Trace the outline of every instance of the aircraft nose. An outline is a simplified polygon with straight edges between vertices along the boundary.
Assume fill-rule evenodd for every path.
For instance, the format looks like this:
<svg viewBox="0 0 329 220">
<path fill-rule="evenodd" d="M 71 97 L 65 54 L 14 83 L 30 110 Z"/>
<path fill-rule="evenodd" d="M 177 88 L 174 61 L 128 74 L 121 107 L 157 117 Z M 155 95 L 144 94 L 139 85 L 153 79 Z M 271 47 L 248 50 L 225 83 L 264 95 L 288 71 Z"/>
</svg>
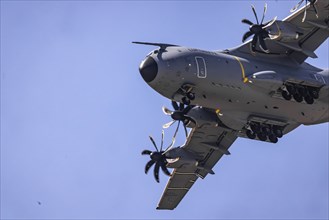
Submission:
<svg viewBox="0 0 329 220">
<path fill-rule="evenodd" d="M 158 71 L 158 66 L 156 62 L 152 57 L 148 56 L 140 65 L 139 69 L 140 73 L 145 81 L 148 83 L 154 80 L 157 75 Z"/>
</svg>

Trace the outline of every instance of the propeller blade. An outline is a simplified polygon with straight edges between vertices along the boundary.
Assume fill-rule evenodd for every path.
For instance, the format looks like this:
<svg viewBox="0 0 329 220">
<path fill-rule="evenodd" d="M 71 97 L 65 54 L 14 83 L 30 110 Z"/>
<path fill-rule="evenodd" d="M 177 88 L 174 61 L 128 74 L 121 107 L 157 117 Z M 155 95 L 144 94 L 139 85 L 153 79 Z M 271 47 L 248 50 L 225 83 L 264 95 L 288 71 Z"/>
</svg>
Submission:
<svg viewBox="0 0 329 220">
<path fill-rule="evenodd" d="M 267 5 L 265 2 L 264 9 L 262 19 L 260 24 L 262 24 L 264 20 L 265 14 L 266 16 L 267 9 Z"/>
<path fill-rule="evenodd" d="M 175 132 L 173 138 L 176 138 L 177 133 L 180 125 L 180 121 L 178 121 L 178 124 Z"/>
<path fill-rule="evenodd" d="M 169 116 L 174 112 L 172 111 L 167 108 L 163 106 L 162 108 L 162 112 L 163 111 L 165 115 L 169 115 Z"/>
<path fill-rule="evenodd" d="M 294 12 L 298 7 L 299 9 L 299 7 L 302 3 L 304 0 L 302 0 L 296 4 L 290 11 L 290 12 Z"/>
<path fill-rule="evenodd" d="M 246 42 L 244 41 L 251 36 L 252 34 L 253 36 L 253 33 L 249 31 L 247 32 L 243 35 L 242 42 Z"/>
<path fill-rule="evenodd" d="M 164 155 L 174 146 L 176 136 L 179 128 L 180 122 L 179 120 L 178 125 L 174 134 L 171 145 L 167 147 L 167 149 L 161 154 Z"/>
<path fill-rule="evenodd" d="M 318 18 L 318 12 L 317 7 L 314 3 L 312 4 L 317 18 Z"/>
<path fill-rule="evenodd" d="M 258 36 L 259 44 L 260 47 L 262 51 L 266 52 L 264 53 L 269 53 L 269 50 L 268 50 L 264 40 L 261 36 Z"/>
<path fill-rule="evenodd" d="M 157 151 L 159 152 L 159 151 L 153 138 L 151 137 L 153 136 L 149 136 L 150 139 Z"/>
<path fill-rule="evenodd" d="M 150 155 L 152 152 L 149 150 L 143 150 L 141 154 L 144 155 Z"/>
<path fill-rule="evenodd" d="M 166 149 L 162 154 L 163 155 L 165 155 L 173 146 L 175 142 L 175 137 L 173 137 L 172 142 Z"/>
<path fill-rule="evenodd" d="M 159 183 L 159 170 L 160 166 L 159 163 L 156 163 L 155 165 L 154 172 L 154 176 L 157 182 Z"/>
<path fill-rule="evenodd" d="M 183 114 L 187 114 L 194 106 L 192 105 L 187 106 L 184 110 L 183 108 L 183 112 L 182 110 Z"/>
<path fill-rule="evenodd" d="M 307 8 L 305 4 L 305 6 L 304 15 L 302 21 L 303 23 L 305 21 L 307 13 Z M 306 4 L 307 4 L 307 3 L 306 2 Z"/>
<path fill-rule="evenodd" d="M 172 105 L 175 110 L 179 110 L 179 108 L 178 104 L 174 101 L 172 101 Z"/>
<path fill-rule="evenodd" d="M 162 126 L 164 129 L 168 128 L 177 121 L 174 120 L 172 121 L 171 121 L 167 123 Z"/>
<path fill-rule="evenodd" d="M 164 173 L 169 176 L 171 176 L 171 175 L 166 166 L 165 163 L 161 163 L 161 168 Z"/>
<path fill-rule="evenodd" d="M 254 13 L 257 23 L 258 25 L 259 23 L 259 22 L 255 9 L 256 8 L 252 5 L 251 5 L 253 13 Z"/>
<path fill-rule="evenodd" d="M 164 135 L 164 130 L 162 130 L 161 142 L 160 151 L 161 152 L 163 147 Z"/>
<path fill-rule="evenodd" d="M 145 169 L 145 174 L 147 174 L 149 170 L 155 162 L 154 160 L 151 160 L 146 164 Z"/>
<path fill-rule="evenodd" d="M 185 123 L 183 123 L 183 125 L 186 137 L 188 136 L 187 128 L 186 127 Z"/>
<path fill-rule="evenodd" d="M 251 43 L 251 48 L 252 52 L 255 52 L 256 50 L 256 45 L 258 36 L 256 35 L 255 34 Z"/>
<path fill-rule="evenodd" d="M 246 19 L 242 19 L 242 21 L 240 22 L 247 24 L 251 26 L 254 25 L 250 20 Z"/>
<path fill-rule="evenodd" d="M 277 16 L 275 17 L 270 21 L 264 24 L 265 25 L 261 28 L 264 29 L 265 29 L 269 27 L 277 20 Z"/>
<path fill-rule="evenodd" d="M 180 103 L 179 108 L 180 112 L 181 111 L 184 109 L 184 104 L 182 103 Z"/>
<path fill-rule="evenodd" d="M 197 124 L 195 120 L 192 118 L 186 115 L 185 118 L 189 121 L 195 124 Z M 187 124 L 187 123 L 186 122 L 186 124 Z"/>
</svg>

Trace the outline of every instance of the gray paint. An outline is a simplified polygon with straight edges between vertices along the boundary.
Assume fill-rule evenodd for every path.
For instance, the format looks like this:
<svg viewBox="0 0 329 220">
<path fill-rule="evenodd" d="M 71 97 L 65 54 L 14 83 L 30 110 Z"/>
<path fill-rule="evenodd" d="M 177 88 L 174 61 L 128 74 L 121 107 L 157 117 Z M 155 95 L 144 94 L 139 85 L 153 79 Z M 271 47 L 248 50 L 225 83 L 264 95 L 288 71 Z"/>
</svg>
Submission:
<svg viewBox="0 0 329 220">
<path fill-rule="evenodd" d="M 197 105 L 187 114 L 197 122 L 196 123 L 183 146 L 166 151 L 163 155 L 168 156 L 175 161 L 168 161 L 167 167 L 175 168 L 156 209 L 175 209 L 199 176 L 204 179 L 207 174 L 214 174 L 212 169 L 222 156 L 229 153 L 228 149 L 238 137 L 244 137 L 276 143 L 283 135 L 295 129 L 301 124 L 309 125 L 329 122 L 328 108 L 329 104 L 329 85 L 328 70 L 323 70 L 303 62 L 308 57 L 316 57 L 314 50 L 329 37 L 328 29 L 322 26 L 301 22 L 302 10 L 301 9 L 282 21 L 272 23 L 283 29 L 277 30 L 279 35 L 276 39 L 266 40 L 270 52 L 268 54 L 259 50 L 258 44 L 255 52 L 250 52 L 250 41 L 234 49 L 222 51 L 207 51 L 173 45 L 154 43 L 138 43 L 150 45 L 160 46 L 160 49 L 154 51 L 147 56 L 148 61 L 152 57 L 157 63 L 157 74 L 153 81 L 147 82 L 151 87 L 166 98 L 182 103 L 188 96 L 186 89 L 195 95 L 195 99 L 190 100 L 192 105 Z M 309 97 L 305 96 L 303 102 L 298 102 L 298 98 L 289 101 L 282 92 L 288 90 L 287 83 L 293 84 L 297 88 L 303 86 L 319 89 L 319 97 L 314 99 L 314 103 L 306 103 Z M 329 0 L 318 0 L 317 5 L 320 9 L 318 24 L 329 19 Z M 258 123 L 262 125 L 261 130 L 266 128 L 271 131 L 257 131 L 252 126 Z M 291 37 L 296 30 L 304 32 L 295 38 Z M 145 68 L 141 65 L 141 74 L 145 77 Z M 275 133 L 279 126 L 282 134 Z M 310 12 L 309 20 L 316 16 Z M 258 135 L 252 138 L 251 132 Z M 284 27 L 288 31 L 284 34 Z M 261 136 L 265 134 L 265 139 Z"/>
<path fill-rule="evenodd" d="M 313 67 L 306 69 L 298 65 L 276 63 L 260 61 L 258 58 L 254 59 L 250 56 L 238 58 L 244 67 L 246 76 L 254 83 L 244 83 L 242 79 L 242 74 L 239 62 L 234 56 L 226 53 L 216 52 L 210 52 L 181 47 L 169 47 L 161 55 L 157 54 L 150 55 L 156 60 L 159 66 L 159 72 L 156 78 L 149 85 L 163 96 L 180 101 L 179 96 L 175 98 L 175 93 L 185 83 L 196 85 L 194 90 L 196 97 L 192 104 L 214 109 L 219 108 L 224 115 L 234 115 L 233 118 L 239 118 L 242 122 L 247 123 L 247 119 L 251 114 L 283 120 L 289 123 L 306 124 L 314 124 L 328 121 L 328 81 L 328 70 L 319 71 L 318 68 Z M 285 100 L 277 96 L 271 96 L 270 94 L 276 91 L 286 81 L 321 87 L 320 98 L 312 105 Z M 207 68 L 207 77 L 202 79 L 197 77 L 196 68 L 196 63 L 194 57 L 202 57 L 205 59 Z M 278 79 L 260 80 L 253 80 L 252 76 L 263 71 L 271 71 L 275 73 Z M 320 82 L 314 78 L 314 75 L 321 75 L 324 80 Z"/>
</svg>

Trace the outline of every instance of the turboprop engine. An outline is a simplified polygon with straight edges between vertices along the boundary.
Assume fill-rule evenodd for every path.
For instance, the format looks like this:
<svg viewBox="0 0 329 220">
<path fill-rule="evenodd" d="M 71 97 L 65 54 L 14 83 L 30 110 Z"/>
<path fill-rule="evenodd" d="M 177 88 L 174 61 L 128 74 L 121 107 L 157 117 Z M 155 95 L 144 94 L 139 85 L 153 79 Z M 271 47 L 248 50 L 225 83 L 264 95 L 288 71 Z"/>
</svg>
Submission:
<svg viewBox="0 0 329 220">
<path fill-rule="evenodd" d="M 283 21 L 277 20 L 270 26 L 265 29 L 268 31 L 270 39 L 273 40 L 284 42 L 288 42 L 295 41 L 300 38 L 303 34 L 303 30 L 290 23 L 286 21 Z"/>
</svg>

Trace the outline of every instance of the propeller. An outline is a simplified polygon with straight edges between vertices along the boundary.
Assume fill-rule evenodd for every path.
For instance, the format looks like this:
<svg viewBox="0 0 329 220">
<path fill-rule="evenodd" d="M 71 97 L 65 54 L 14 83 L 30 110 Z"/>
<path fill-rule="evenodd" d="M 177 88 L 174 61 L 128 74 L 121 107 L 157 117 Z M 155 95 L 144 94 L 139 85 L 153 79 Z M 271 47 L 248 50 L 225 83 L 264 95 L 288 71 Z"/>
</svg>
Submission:
<svg viewBox="0 0 329 220">
<path fill-rule="evenodd" d="M 261 21 L 262 22 L 259 22 L 258 17 L 256 13 L 255 7 L 252 5 L 251 6 L 256 19 L 257 24 L 252 23 L 251 21 L 247 19 L 243 19 L 242 22 L 249 25 L 249 31 L 247 32 L 243 35 L 242 42 L 245 42 L 246 39 L 253 35 L 255 35 L 254 36 L 251 43 L 251 49 L 254 53 L 256 50 L 256 45 L 259 41 L 259 45 L 262 51 L 266 52 L 264 53 L 269 53 L 269 51 L 266 45 L 264 40 L 265 38 L 269 38 L 269 34 L 266 28 L 270 26 L 275 22 L 277 17 L 276 17 L 270 21 L 263 24 L 263 23 L 267 9 L 267 4 L 265 4 L 263 14 Z"/>
<path fill-rule="evenodd" d="M 174 137 L 175 138 L 180 125 L 180 122 L 182 122 L 184 127 L 186 138 L 187 136 L 187 130 L 186 125 L 190 122 L 192 122 L 196 124 L 196 121 L 186 114 L 195 106 L 189 105 L 185 107 L 185 105 L 181 103 L 177 104 L 176 102 L 172 101 L 172 105 L 174 109 L 174 111 L 167 109 L 169 108 L 164 107 L 162 108 L 164 113 L 167 115 L 172 116 L 170 117 L 174 120 L 170 122 L 163 125 L 163 128 L 167 128 L 174 124 L 177 120 L 178 122 L 178 124 L 175 132 Z"/>
<path fill-rule="evenodd" d="M 304 1 L 305 1 L 305 8 L 304 15 L 302 21 L 303 22 L 305 21 L 307 12 L 307 2 L 310 2 L 310 5 L 314 7 L 313 8 L 315 12 L 317 19 L 318 17 L 318 11 L 315 5 L 315 3 L 317 0 L 302 0 L 298 2 L 290 11 L 291 12 L 293 12 L 297 10 L 303 2 Z"/>
<path fill-rule="evenodd" d="M 171 175 L 166 166 L 167 162 L 166 152 L 174 145 L 175 139 L 176 138 L 173 138 L 172 143 L 168 146 L 166 150 L 163 150 L 164 131 L 162 131 L 162 134 L 160 150 L 157 146 L 153 138 L 150 135 L 149 137 L 152 143 L 156 150 L 157 151 L 143 150 L 141 154 L 144 155 L 149 155 L 151 160 L 147 162 L 147 163 L 145 167 L 145 174 L 147 174 L 150 168 L 155 164 L 154 171 L 154 175 L 155 179 L 159 184 L 159 173 L 160 167 L 164 173 L 169 176 Z"/>
</svg>

